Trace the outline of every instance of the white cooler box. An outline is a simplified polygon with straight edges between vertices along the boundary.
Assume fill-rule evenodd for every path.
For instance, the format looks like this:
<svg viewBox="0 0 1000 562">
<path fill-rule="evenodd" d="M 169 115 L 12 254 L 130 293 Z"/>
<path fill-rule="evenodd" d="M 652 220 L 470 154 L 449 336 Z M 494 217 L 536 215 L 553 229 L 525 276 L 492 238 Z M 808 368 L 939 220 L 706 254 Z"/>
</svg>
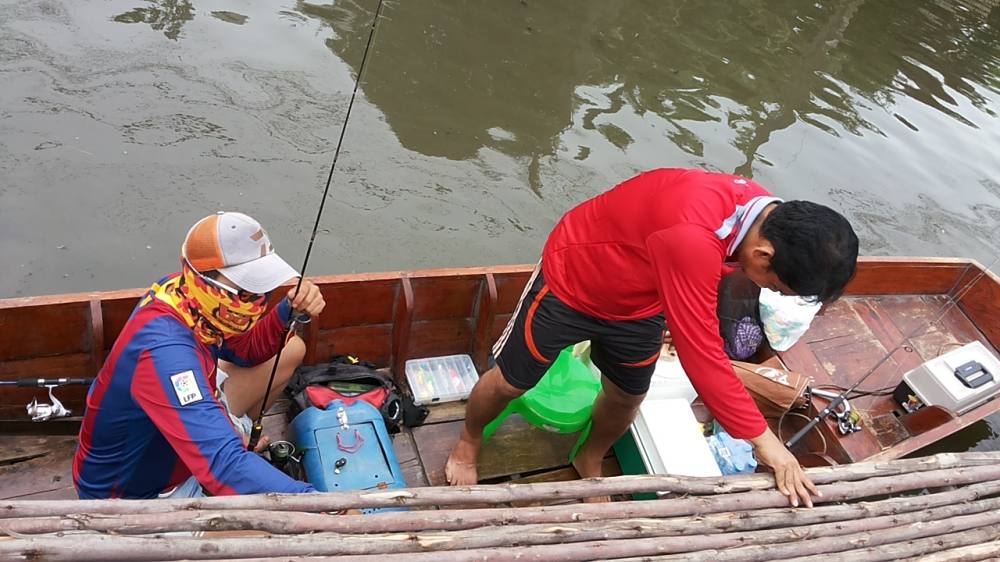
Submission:
<svg viewBox="0 0 1000 562">
<path fill-rule="evenodd" d="M 941 406 L 961 415 L 1000 394 L 1000 361 L 978 340 L 930 360 L 905 374 L 894 392 L 894 398 L 909 412 L 925 405 Z"/>
<path fill-rule="evenodd" d="M 722 476 L 690 405 L 697 395 L 687 378 L 676 357 L 662 357 L 657 363 L 650 389 L 629 432 L 615 444 L 614 449 L 624 474 L 665 474 L 691 476 Z M 649 498 L 655 496 L 648 494 L 636 496 Z"/>
</svg>

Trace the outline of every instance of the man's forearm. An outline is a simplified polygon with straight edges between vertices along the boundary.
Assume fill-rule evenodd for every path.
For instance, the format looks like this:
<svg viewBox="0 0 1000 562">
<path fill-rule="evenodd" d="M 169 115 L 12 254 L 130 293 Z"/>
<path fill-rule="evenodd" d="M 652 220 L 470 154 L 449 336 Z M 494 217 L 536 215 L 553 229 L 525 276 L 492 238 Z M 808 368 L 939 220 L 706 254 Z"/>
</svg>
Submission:
<svg viewBox="0 0 1000 562">
<path fill-rule="evenodd" d="M 761 434 L 756 437 L 746 439 L 753 445 L 755 449 L 759 447 L 776 444 L 782 446 L 784 446 L 770 428 L 766 428 Z"/>
</svg>

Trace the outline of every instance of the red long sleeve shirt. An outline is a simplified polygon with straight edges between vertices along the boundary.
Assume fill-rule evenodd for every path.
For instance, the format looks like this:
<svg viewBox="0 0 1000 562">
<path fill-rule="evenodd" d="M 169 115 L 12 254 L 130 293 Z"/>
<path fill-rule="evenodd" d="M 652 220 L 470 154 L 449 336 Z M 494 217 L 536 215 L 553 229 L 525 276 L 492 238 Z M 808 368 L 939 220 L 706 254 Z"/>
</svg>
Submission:
<svg viewBox="0 0 1000 562">
<path fill-rule="evenodd" d="M 762 209 L 777 199 L 760 185 L 738 176 L 683 169 L 657 169 L 625 181 L 609 191 L 583 203 L 566 214 L 556 226 L 545 245 L 542 259 L 547 283 L 553 293 L 568 306 L 594 317 L 609 320 L 634 320 L 664 313 L 683 368 L 708 409 L 734 438 L 755 438 L 765 431 L 766 423 L 735 373 L 723 349 L 717 314 L 717 293 L 725 260 L 733 254 Z"/>
</svg>

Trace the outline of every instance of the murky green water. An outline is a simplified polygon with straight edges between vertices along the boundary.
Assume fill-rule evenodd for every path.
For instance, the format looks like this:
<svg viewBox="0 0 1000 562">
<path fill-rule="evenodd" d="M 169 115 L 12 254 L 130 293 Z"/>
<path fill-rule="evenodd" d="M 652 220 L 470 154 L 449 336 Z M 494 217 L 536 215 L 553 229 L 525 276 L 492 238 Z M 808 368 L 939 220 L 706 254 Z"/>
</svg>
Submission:
<svg viewBox="0 0 1000 562">
<path fill-rule="evenodd" d="M 554 221 L 569 207 L 644 169 L 661 166 L 695 166 L 750 175 L 785 198 L 807 198 L 831 205 L 853 219 L 867 254 L 969 256 L 990 264 L 1000 249 L 1000 1 L 792 1 L 392 0 L 379 27 L 310 269 L 313 274 L 533 261 Z M 244 210 L 268 225 L 281 253 L 295 264 L 301 259 L 362 51 L 375 2 L 230 2 L 219 0 L 0 0 L 0 264 L 0 297 L 141 286 L 177 266 L 177 249 L 186 227 L 209 210 Z M 984 424 L 966 433 L 960 446 L 998 446 L 992 428 Z"/>
</svg>

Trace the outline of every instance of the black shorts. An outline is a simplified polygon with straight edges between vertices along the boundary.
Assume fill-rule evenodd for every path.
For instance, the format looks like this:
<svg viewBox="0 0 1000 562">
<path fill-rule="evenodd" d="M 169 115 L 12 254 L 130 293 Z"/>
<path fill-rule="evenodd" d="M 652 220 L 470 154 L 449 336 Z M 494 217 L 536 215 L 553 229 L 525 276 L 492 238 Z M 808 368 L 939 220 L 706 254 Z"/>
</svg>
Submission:
<svg viewBox="0 0 1000 562">
<path fill-rule="evenodd" d="M 587 340 L 591 341 L 591 359 L 605 377 L 627 394 L 641 395 L 647 392 L 662 344 L 665 326 L 663 315 L 628 321 L 616 321 L 599 319 L 572 309 L 557 298 L 546 285 L 539 265 L 524 292 L 512 318 L 493 348 L 493 353 L 506 381 L 516 388 L 526 390 L 535 386 L 561 351 L 568 346 Z"/>
</svg>

